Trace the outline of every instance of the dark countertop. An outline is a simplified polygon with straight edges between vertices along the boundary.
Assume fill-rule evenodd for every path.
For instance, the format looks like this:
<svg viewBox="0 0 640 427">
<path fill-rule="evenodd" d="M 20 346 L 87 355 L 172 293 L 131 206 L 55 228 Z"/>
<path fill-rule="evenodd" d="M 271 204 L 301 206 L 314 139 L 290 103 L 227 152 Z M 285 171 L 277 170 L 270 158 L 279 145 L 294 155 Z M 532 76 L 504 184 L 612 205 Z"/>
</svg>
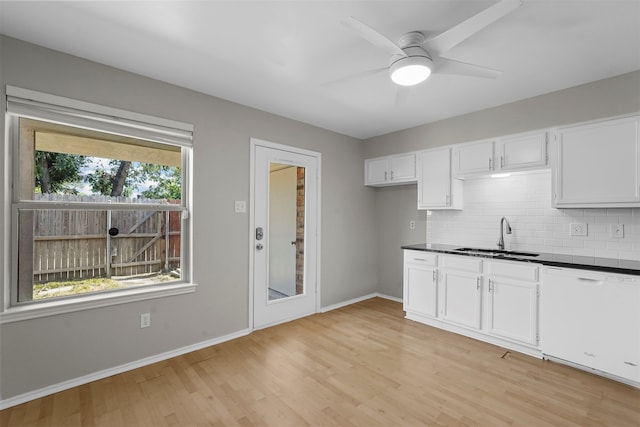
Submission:
<svg viewBox="0 0 640 427">
<path fill-rule="evenodd" d="M 404 249 L 444 253 L 457 255 L 476 256 L 499 260 L 506 260 L 535 263 L 550 266 L 599 271 L 640 276 L 640 261 L 627 260 L 582 256 L 575 256 L 545 253 L 541 253 L 537 256 L 504 256 L 489 254 L 479 254 L 475 253 L 471 254 L 455 250 L 463 246 L 421 243 L 423 244 L 404 245 L 400 248 Z"/>
</svg>

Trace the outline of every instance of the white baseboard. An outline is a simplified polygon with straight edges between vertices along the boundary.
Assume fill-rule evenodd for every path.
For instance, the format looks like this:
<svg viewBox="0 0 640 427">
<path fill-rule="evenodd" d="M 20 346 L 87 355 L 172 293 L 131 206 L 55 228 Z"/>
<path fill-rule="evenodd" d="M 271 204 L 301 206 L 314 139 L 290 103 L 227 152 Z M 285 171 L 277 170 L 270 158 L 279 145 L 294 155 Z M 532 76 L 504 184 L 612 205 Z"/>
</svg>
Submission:
<svg viewBox="0 0 640 427">
<path fill-rule="evenodd" d="M 402 303 L 403 301 L 403 299 L 402 298 L 394 297 L 389 295 L 378 293 L 376 293 L 375 296 L 386 299 L 396 302 Z"/>
<path fill-rule="evenodd" d="M 49 386 L 30 392 L 9 398 L 0 400 L 0 410 L 15 406 L 36 399 L 111 376 L 125 372 L 175 357 L 204 348 L 245 336 L 251 333 L 251 329 L 245 329 L 237 332 L 170 351 L 111 368 L 100 371 L 84 376 Z"/>
<path fill-rule="evenodd" d="M 402 299 L 383 294 L 377 293 L 373 293 L 366 295 L 345 301 L 327 306 L 321 308 L 320 312 L 323 313 L 334 310 L 340 308 L 363 301 L 373 298 L 378 297 L 390 300 L 397 302 L 402 302 Z"/>
</svg>

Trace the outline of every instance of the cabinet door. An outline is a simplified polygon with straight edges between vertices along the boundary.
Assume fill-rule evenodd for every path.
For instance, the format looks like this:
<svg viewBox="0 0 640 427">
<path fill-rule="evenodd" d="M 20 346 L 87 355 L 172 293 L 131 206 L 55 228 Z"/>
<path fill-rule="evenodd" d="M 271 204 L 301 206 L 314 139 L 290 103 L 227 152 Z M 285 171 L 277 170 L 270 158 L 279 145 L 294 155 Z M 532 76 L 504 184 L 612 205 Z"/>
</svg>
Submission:
<svg viewBox="0 0 640 427">
<path fill-rule="evenodd" d="M 403 298 L 405 307 L 405 311 L 411 311 L 420 314 L 432 317 L 437 317 L 437 290 L 436 269 L 433 267 L 428 267 L 418 264 L 408 264 L 405 266 L 404 279 L 404 293 Z"/>
<path fill-rule="evenodd" d="M 416 182 L 416 157 L 415 153 L 393 156 L 390 159 L 390 180 L 397 183 L 402 182 Z"/>
<path fill-rule="evenodd" d="M 620 206 L 640 206 L 640 158 L 639 117 L 633 117 L 563 128 L 557 132 L 557 163 L 554 177 L 555 181 L 554 206 L 581 206 L 585 207 Z"/>
<path fill-rule="evenodd" d="M 388 178 L 388 165 L 389 161 L 388 158 L 378 158 L 376 159 L 371 159 L 365 160 L 365 185 L 374 185 L 383 184 L 387 182 Z"/>
<path fill-rule="evenodd" d="M 488 322 L 487 329 L 490 334 L 513 341 L 535 346 L 538 340 L 538 283 L 530 283 L 497 277 L 488 278 L 487 294 L 488 298 L 487 311 L 487 318 Z"/>
<path fill-rule="evenodd" d="M 452 183 L 451 170 L 451 148 L 431 150 L 420 153 L 418 157 L 418 209 L 461 209 L 462 205 L 461 192 L 462 188 L 455 183 Z"/>
<path fill-rule="evenodd" d="M 518 135 L 502 138 L 496 143 L 496 161 L 499 170 L 508 171 L 521 170 L 545 167 L 547 164 L 547 132 L 539 132 L 532 134 Z"/>
<path fill-rule="evenodd" d="M 493 140 L 487 140 L 458 145 L 454 149 L 454 176 L 461 178 L 467 176 L 487 174 L 494 170 L 493 157 L 494 159 L 493 147 L 494 143 Z"/>
<path fill-rule="evenodd" d="M 481 328 L 481 276 L 455 271 L 444 271 L 442 275 L 442 305 L 441 316 L 443 320 L 463 327 L 472 328 L 477 330 Z"/>
</svg>

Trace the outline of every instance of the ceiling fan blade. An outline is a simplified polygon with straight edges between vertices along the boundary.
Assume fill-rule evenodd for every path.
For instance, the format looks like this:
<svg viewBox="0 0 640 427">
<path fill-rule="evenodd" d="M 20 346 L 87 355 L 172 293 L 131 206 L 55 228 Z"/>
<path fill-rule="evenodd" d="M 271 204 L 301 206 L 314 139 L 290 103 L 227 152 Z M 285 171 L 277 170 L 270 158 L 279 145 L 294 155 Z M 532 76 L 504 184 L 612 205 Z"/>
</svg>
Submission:
<svg viewBox="0 0 640 427">
<path fill-rule="evenodd" d="M 434 61 L 433 73 L 459 75 L 483 78 L 494 79 L 498 77 L 502 74 L 502 71 L 481 66 L 457 61 L 440 57 L 435 60 Z"/>
<path fill-rule="evenodd" d="M 375 75 L 382 72 L 386 72 L 389 68 L 385 67 L 384 68 L 380 68 L 368 70 L 360 72 L 329 81 L 321 84 L 321 86 L 330 86 L 342 84 L 347 83 L 352 80 L 356 80 L 361 79 L 364 77 Z"/>
<path fill-rule="evenodd" d="M 400 55 L 403 57 L 407 56 L 400 47 L 377 31 L 362 22 L 351 16 L 341 21 L 343 24 L 355 31 L 358 35 L 372 44 L 383 49 L 392 54 Z"/>
<path fill-rule="evenodd" d="M 498 3 L 473 16 L 451 28 L 425 41 L 423 44 L 427 51 L 438 56 L 442 53 L 447 51 L 487 26 L 510 13 L 522 5 L 522 0 L 503 0 Z"/>
</svg>

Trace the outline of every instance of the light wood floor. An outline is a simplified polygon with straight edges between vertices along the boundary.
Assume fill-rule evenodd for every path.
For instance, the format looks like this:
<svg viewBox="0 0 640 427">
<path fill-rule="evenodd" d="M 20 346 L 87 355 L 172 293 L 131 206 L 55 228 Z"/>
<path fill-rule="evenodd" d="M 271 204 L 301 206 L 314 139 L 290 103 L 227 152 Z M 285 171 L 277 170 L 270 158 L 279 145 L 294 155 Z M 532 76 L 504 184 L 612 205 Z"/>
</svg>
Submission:
<svg viewBox="0 0 640 427">
<path fill-rule="evenodd" d="M 533 426 L 640 426 L 640 390 L 571 368 L 515 353 L 506 354 L 504 349 L 406 320 L 399 303 L 376 298 L 343 308 L 252 333 L 245 337 L 82 386 L 2 411 L 0 418 L 1 426 L 174 426 L 227 425 L 299 426 L 314 425 L 343 426 L 433 426 L 448 425 L 491 426 L 510 425 Z"/>
</svg>

